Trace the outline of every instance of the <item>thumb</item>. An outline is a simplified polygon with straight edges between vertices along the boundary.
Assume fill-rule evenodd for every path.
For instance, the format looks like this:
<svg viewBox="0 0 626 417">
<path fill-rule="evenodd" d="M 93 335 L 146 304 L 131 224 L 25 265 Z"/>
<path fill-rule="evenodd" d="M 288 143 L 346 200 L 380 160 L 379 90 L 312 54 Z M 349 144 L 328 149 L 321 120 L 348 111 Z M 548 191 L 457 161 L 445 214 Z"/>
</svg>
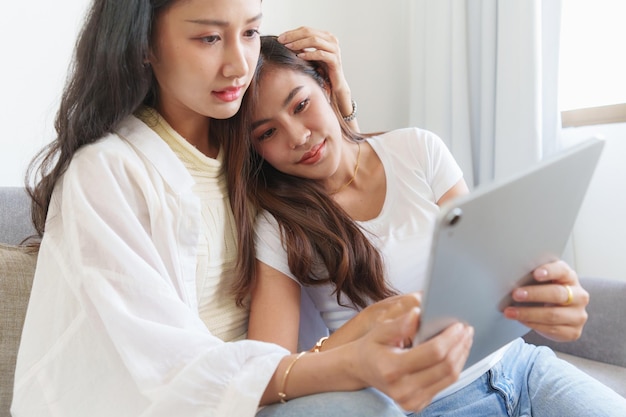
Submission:
<svg viewBox="0 0 626 417">
<path fill-rule="evenodd" d="M 417 330 L 419 320 L 419 316 L 421 311 L 419 307 L 416 307 L 403 314 L 395 318 L 381 322 L 375 324 L 371 332 L 374 341 L 381 344 L 395 346 L 403 346 L 405 340 L 413 338 Z"/>
</svg>

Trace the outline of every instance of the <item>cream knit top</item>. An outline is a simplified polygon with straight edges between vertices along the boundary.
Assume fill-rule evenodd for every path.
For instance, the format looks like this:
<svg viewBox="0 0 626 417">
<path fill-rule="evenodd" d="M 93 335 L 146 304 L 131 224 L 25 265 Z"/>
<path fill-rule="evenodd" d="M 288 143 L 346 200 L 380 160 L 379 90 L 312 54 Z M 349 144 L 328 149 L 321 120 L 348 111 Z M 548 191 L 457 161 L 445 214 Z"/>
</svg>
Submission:
<svg viewBox="0 0 626 417">
<path fill-rule="evenodd" d="M 236 227 L 228 196 L 226 179 L 221 170 L 223 154 L 220 150 L 217 159 L 208 158 L 187 141 L 152 109 L 147 108 L 138 112 L 136 116 L 153 129 L 169 146 L 187 169 L 195 181 L 193 190 L 201 202 L 201 228 L 198 249 L 196 277 L 199 316 L 214 335 L 225 341 L 232 341 L 246 338 L 248 313 L 246 309 L 237 307 L 233 295 L 228 291 L 234 279 L 236 258 L 238 254 L 236 240 Z"/>
</svg>

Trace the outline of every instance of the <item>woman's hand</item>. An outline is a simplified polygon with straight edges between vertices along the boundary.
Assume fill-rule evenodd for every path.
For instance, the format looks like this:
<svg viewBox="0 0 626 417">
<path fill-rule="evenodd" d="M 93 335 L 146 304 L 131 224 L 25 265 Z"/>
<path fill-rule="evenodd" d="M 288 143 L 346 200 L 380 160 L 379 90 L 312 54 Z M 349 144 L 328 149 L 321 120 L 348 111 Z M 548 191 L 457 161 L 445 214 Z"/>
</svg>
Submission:
<svg viewBox="0 0 626 417">
<path fill-rule="evenodd" d="M 418 411 L 426 407 L 437 393 L 457 380 L 469 354 L 472 343 L 473 329 L 459 323 L 452 325 L 432 339 L 408 349 L 403 349 L 395 347 L 404 340 L 413 338 L 417 329 L 419 316 L 418 308 L 395 319 L 376 324 L 364 337 L 354 342 L 357 366 L 366 385 L 375 387 L 393 399 L 405 410 Z"/>
<path fill-rule="evenodd" d="M 344 74 L 341 59 L 341 53 L 338 40 L 332 33 L 307 27 L 302 27 L 285 32 L 278 37 L 279 42 L 283 43 L 288 48 L 298 53 L 298 56 L 303 59 L 324 62 L 331 85 L 331 91 L 338 105 L 342 115 L 347 116 L 352 113 L 352 98 L 350 89 Z M 356 124 L 351 125 L 355 128 Z"/>
<path fill-rule="evenodd" d="M 457 380 L 470 352 L 474 330 L 459 323 L 452 325 L 428 341 L 408 349 L 398 347 L 405 340 L 414 338 L 418 325 L 419 308 L 414 308 L 396 318 L 373 323 L 371 330 L 355 340 L 332 349 L 301 356 L 294 370 L 289 373 L 289 382 L 286 389 L 289 399 L 322 392 L 349 391 L 370 387 L 376 388 L 397 402 L 399 406 L 406 410 L 419 411 L 428 405 L 436 394 Z M 289 366 L 294 363 L 296 355 L 289 355 L 282 360 L 268 385 L 261 401 L 262 405 L 279 401 L 278 391 L 285 392 L 285 375 Z"/>
<path fill-rule="evenodd" d="M 536 303 L 536 306 L 515 306 L 507 307 L 504 311 L 505 317 L 517 320 L 536 331 L 545 337 L 557 341 L 571 341 L 579 338 L 587 318 L 586 307 L 589 301 L 589 293 L 580 285 L 577 274 L 564 261 L 557 261 L 537 268 L 533 273 L 534 279 L 539 283 L 535 285 L 529 285 L 515 289 L 512 293 L 513 301 L 527 303 Z"/>
<path fill-rule="evenodd" d="M 367 333 L 380 323 L 399 317 L 413 311 L 421 305 L 421 293 L 417 292 L 393 296 L 370 305 L 360 312 L 354 317 L 333 333 L 328 340 L 323 343 L 323 350 L 325 350 L 351 342 L 361 337 Z M 411 339 L 407 339 L 399 342 L 398 347 L 406 347 L 411 345 Z"/>
</svg>

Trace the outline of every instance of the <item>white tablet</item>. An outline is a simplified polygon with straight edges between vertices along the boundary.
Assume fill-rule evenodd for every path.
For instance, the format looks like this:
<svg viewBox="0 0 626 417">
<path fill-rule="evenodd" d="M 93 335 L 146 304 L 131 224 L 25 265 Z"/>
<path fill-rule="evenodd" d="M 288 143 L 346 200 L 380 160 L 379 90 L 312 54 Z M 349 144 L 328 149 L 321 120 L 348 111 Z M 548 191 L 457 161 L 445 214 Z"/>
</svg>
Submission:
<svg viewBox="0 0 626 417">
<path fill-rule="evenodd" d="M 513 289 L 530 281 L 532 271 L 540 265 L 561 258 L 604 144 L 602 140 L 590 139 L 539 163 L 521 174 L 477 188 L 474 192 L 454 200 L 442 208 L 434 233 L 429 266 L 429 279 L 425 289 L 420 328 L 413 343 L 419 343 L 435 335 L 455 321 L 467 322 L 475 328 L 474 340 L 466 368 L 530 330 L 518 322 L 504 318 L 502 310 L 513 301 L 510 296 Z"/>
</svg>

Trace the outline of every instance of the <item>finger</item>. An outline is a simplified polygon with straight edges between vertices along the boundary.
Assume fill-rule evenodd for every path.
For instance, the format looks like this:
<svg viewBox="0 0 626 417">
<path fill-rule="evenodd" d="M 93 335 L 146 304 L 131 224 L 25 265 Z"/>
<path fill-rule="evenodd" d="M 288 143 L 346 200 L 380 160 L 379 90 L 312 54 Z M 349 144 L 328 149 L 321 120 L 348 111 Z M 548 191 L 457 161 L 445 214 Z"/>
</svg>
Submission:
<svg viewBox="0 0 626 417">
<path fill-rule="evenodd" d="M 589 301 L 589 295 L 587 291 L 578 284 L 544 284 L 542 285 L 534 285 L 517 288 L 512 293 L 513 300 L 517 302 L 536 303 L 548 303 L 556 305 L 579 305 L 586 306 Z"/>
<path fill-rule="evenodd" d="M 306 26 L 302 26 L 297 28 L 288 30 L 282 33 L 278 36 L 278 40 L 282 43 L 291 42 L 300 38 L 309 36 L 314 29 Z"/>
<path fill-rule="evenodd" d="M 539 267 L 533 271 L 533 277 L 539 282 L 555 281 L 564 284 L 578 284 L 578 278 L 576 272 L 565 262 L 561 260 L 545 264 Z"/>
<path fill-rule="evenodd" d="M 416 373 L 406 375 L 398 381 L 397 385 L 394 389 L 395 399 L 404 409 L 418 411 L 427 406 L 436 394 L 457 380 L 461 372 L 469 354 L 472 342 L 473 333 L 473 329 L 464 327 L 462 331 L 462 336 L 460 342 L 453 344 L 442 359 L 435 362 L 427 368 Z"/>
<path fill-rule="evenodd" d="M 413 307 L 420 307 L 422 302 L 422 292 L 410 292 L 412 293 L 407 293 L 400 295 L 401 299 L 409 305 Z"/>
<path fill-rule="evenodd" d="M 382 322 L 393 319 L 405 314 L 414 309 L 418 308 L 420 305 L 420 298 L 418 294 L 412 293 L 414 294 L 407 294 L 397 295 L 380 301 L 371 305 L 365 310 L 370 318 L 368 319 L 371 324 L 378 322 Z"/>
<path fill-rule="evenodd" d="M 403 346 L 405 340 L 410 338 L 412 340 L 417 330 L 418 323 L 419 319 L 420 309 L 416 307 L 390 320 L 387 320 L 376 325 L 371 331 L 373 340 L 378 343 L 383 345 L 400 347 Z"/>
<path fill-rule="evenodd" d="M 381 306 L 385 306 L 383 313 L 385 313 L 380 315 L 381 320 L 385 320 L 395 318 L 410 311 L 420 307 L 421 299 L 417 293 L 410 293 L 408 294 L 404 294 L 391 297 L 381 302 Z"/>
<path fill-rule="evenodd" d="M 278 41 L 284 44 L 290 44 L 296 42 L 300 42 L 304 40 L 307 42 L 315 41 L 315 40 L 331 44 L 338 44 L 337 38 L 332 33 L 307 27 L 301 27 L 296 29 L 284 32 L 278 36 Z"/>
<path fill-rule="evenodd" d="M 572 341 L 581 337 L 583 326 L 550 325 L 533 323 L 532 323 L 522 323 L 548 339 L 559 342 Z"/>
<path fill-rule="evenodd" d="M 298 57 L 309 61 L 320 61 L 325 62 L 331 72 L 335 70 L 339 65 L 340 63 L 337 56 L 333 53 L 325 51 L 318 49 L 314 50 L 305 50 L 297 54 Z"/>
<path fill-rule="evenodd" d="M 340 55 L 340 51 L 338 39 L 331 33 L 317 30 L 311 30 L 308 28 L 302 28 L 290 32 L 286 32 L 278 37 L 279 42 L 283 43 L 287 47 L 295 51 L 301 51 L 307 49 L 318 49 L 327 51 L 336 55 Z"/>
<path fill-rule="evenodd" d="M 532 307 L 507 307 L 503 313 L 507 318 L 517 320 L 525 324 L 557 326 L 557 325 L 580 326 L 586 322 L 588 315 L 584 308 L 573 306 L 568 307 L 552 306 L 536 306 Z"/>
<path fill-rule="evenodd" d="M 564 307 L 552 306 L 550 307 L 529 307 L 507 308 L 504 313 L 505 317 L 517 320 L 521 323 L 550 339 L 558 341 L 569 341 L 578 339 L 581 335 L 585 324 L 588 318 L 588 315 L 584 307 Z"/>
<path fill-rule="evenodd" d="M 432 364 L 445 360 L 447 354 L 452 348 L 462 342 L 467 333 L 467 328 L 461 323 L 455 323 L 447 328 L 438 335 L 412 348 L 409 354 L 411 356 L 410 365 L 406 370 L 410 372 L 415 372 L 432 366 Z"/>
<path fill-rule="evenodd" d="M 338 45 L 326 42 L 318 38 L 307 38 L 299 40 L 290 43 L 286 43 L 285 46 L 291 50 L 299 54 L 306 52 L 323 51 L 333 58 L 334 61 L 338 61 L 338 57 L 340 56 L 340 50 Z"/>
</svg>

